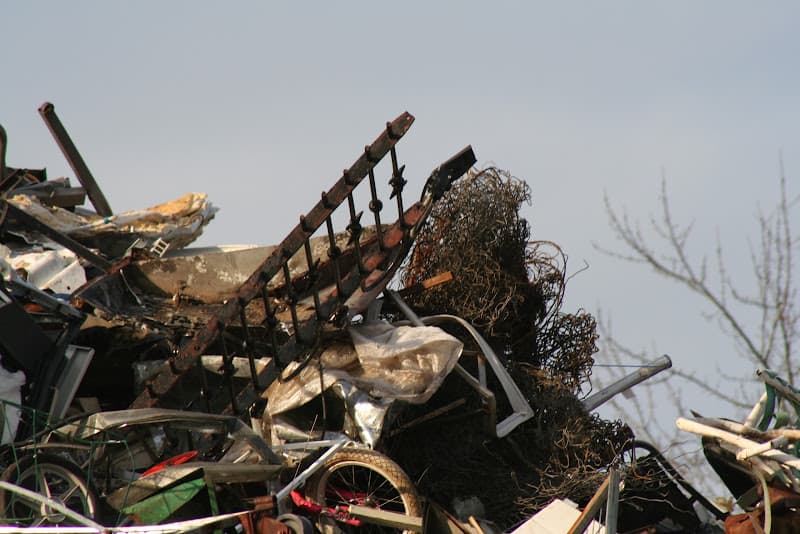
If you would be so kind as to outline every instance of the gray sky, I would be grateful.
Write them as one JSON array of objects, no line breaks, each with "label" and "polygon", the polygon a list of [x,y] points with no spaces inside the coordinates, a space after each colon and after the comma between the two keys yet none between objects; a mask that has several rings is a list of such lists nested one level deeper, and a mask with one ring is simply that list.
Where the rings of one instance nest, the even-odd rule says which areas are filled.
[{"label": "gray sky", "polygon": [[[657,211],[660,176],[664,171],[677,217],[696,222],[695,251],[711,247],[717,227],[731,255],[733,276],[747,276],[747,232],[753,237],[755,207],[771,205],[777,195],[778,153],[782,151],[791,186],[800,166],[798,47],[797,3],[695,2],[319,2],[13,2],[0,0],[5,47],[0,57],[0,122],[9,134],[8,165],[48,168],[51,177],[72,174],[35,110],[43,101],[52,102],[116,211],[146,207],[192,191],[205,191],[220,211],[199,244],[278,242],[390,119],[407,110],[418,119],[397,150],[406,163],[412,198],[434,166],[468,143],[473,145],[480,164],[493,163],[528,181],[533,190],[533,205],[525,209],[536,239],[557,241],[568,254],[571,273],[589,264],[568,286],[567,309],[603,310],[613,318],[615,333],[630,345],[669,353],[677,366],[701,371],[733,364],[732,348],[714,326],[701,319],[702,304],[644,270],[598,255],[591,243],[614,247],[603,206],[604,193],[641,220]],[[699,398],[706,414],[717,415],[714,406]]]}]

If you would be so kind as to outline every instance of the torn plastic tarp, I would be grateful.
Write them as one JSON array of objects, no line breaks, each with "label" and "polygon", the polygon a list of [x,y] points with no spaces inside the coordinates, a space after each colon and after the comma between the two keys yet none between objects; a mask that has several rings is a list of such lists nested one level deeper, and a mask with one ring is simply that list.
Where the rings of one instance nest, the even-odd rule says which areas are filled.
[{"label": "torn plastic tarp", "polygon": [[21,388],[25,384],[26,380],[25,374],[21,371],[10,372],[1,364],[2,358],[0,354],[0,444],[11,443],[16,434],[20,418],[20,410],[18,406],[21,404]]},{"label": "torn plastic tarp", "polygon": [[14,269],[10,263],[11,251],[7,246],[0,244],[0,279],[7,280],[11,279],[16,276]]},{"label": "torn plastic tarp", "polygon": [[[463,348],[464,343],[437,327],[392,326],[384,321],[348,328],[353,345],[343,342],[333,343],[320,355],[321,367],[306,364],[291,380],[273,382],[264,394],[268,401],[269,414],[274,417],[303,405],[320,395],[323,391],[335,385],[334,391],[345,400],[348,410],[366,443],[374,443],[379,436],[385,411],[391,401],[400,400],[415,404],[422,404],[428,401],[455,366]],[[287,374],[295,371],[299,364],[293,361],[286,370]]]},{"label": "torn plastic tarp", "polygon": [[201,233],[204,226],[212,219],[217,210],[207,199],[207,195],[203,193],[187,193],[180,198],[142,210],[136,210],[105,217],[85,212],[73,212],[61,208],[44,206],[36,197],[17,195],[9,199],[12,204],[52,228],[74,238],[84,238],[110,232],[123,233],[132,233],[152,243],[159,238],[169,243],[172,248],[180,248],[194,241]]}]

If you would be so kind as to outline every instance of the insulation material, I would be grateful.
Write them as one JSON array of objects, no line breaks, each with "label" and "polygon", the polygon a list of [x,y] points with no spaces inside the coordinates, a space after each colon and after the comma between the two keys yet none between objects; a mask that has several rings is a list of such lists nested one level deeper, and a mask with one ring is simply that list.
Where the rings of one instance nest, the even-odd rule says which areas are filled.
[{"label": "insulation material", "polygon": [[[435,392],[456,364],[463,348],[462,342],[437,327],[415,327],[407,326],[395,327],[387,323],[381,322],[349,328],[353,345],[342,343],[331,344],[321,355],[322,369],[322,381],[317,366],[307,365],[291,380],[284,382],[274,381],[264,394],[269,400],[270,415],[276,415],[305,404],[337,381],[347,381],[375,398],[403,400],[410,403],[419,404],[425,403]],[[294,361],[286,371],[293,371],[298,363]]]},{"label": "insulation material", "polygon": [[173,248],[179,248],[192,242],[200,235],[204,226],[212,219],[217,210],[207,199],[207,195],[203,193],[187,193],[180,198],[142,210],[134,210],[106,217],[102,217],[98,215],[73,212],[57,207],[46,207],[35,197],[20,195],[13,196],[10,200],[16,207],[35,217],[40,221],[55,229],[72,237],[80,238],[107,232],[135,233],[147,239],[153,240],[160,238],[171,244]]}]

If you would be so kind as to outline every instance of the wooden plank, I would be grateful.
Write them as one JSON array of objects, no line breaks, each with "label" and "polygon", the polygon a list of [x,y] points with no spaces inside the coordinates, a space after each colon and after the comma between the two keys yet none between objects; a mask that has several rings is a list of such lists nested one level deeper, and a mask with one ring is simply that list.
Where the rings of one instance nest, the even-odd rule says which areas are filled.
[{"label": "wooden plank", "polygon": [[418,532],[422,532],[423,521],[423,517],[415,517],[400,513],[387,511],[374,508],[356,505],[349,505],[349,511],[352,516],[368,523],[378,525],[385,526]]}]

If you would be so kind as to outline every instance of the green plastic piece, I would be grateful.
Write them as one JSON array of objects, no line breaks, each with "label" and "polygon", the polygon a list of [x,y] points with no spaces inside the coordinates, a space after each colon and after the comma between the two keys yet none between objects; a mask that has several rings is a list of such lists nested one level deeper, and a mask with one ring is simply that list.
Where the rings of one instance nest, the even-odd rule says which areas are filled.
[{"label": "green plastic piece", "polygon": [[147,525],[159,524],[168,518],[176,511],[192,499],[201,491],[207,487],[204,478],[199,478],[188,482],[183,483],[124,508],[122,512],[128,515],[133,516],[138,524]]},{"label": "green plastic piece", "polygon": [[768,429],[771,420],[773,416],[776,405],[776,394],[774,388],[768,385],[766,387],[767,399],[762,418],[757,427],[759,430],[764,431]]}]

